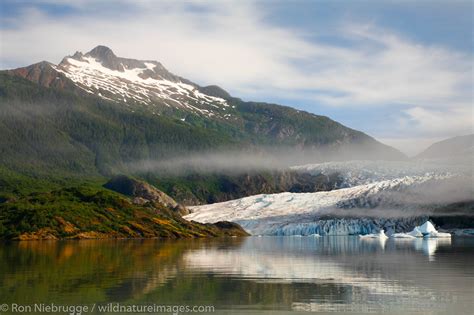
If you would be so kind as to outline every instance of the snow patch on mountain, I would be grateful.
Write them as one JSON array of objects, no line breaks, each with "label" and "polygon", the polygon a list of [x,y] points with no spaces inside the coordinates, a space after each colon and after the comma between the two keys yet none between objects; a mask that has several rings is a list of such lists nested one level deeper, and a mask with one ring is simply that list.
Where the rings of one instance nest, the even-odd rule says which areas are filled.
[{"label": "snow patch on mountain", "polygon": [[[90,94],[96,94],[105,99],[120,102],[141,104],[147,106],[163,106],[185,110],[208,117],[215,116],[224,116],[220,112],[225,110],[229,105],[225,99],[205,94],[200,91],[197,86],[184,82],[177,77],[167,72],[159,63],[149,61],[145,62],[134,60],[134,67],[119,62],[122,71],[106,67],[101,60],[88,55],[79,54],[72,57],[67,57],[57,66],[53,66],[55,70],[62,73]],[[160,75],[160,71],[165,73],[167,75]]]}]

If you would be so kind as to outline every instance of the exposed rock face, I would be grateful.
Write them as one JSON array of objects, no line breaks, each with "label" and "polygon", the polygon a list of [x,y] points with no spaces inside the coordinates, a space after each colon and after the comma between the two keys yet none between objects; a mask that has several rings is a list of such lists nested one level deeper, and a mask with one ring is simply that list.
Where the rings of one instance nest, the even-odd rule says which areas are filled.
[{"label": "exposed rock face", "polygon": [[[93,49],[87,54],[92,57],[93,57],[97,60],[101,61],[102,65],[112,70],[122,71],[123,73],[124,69],[124,68],[120,61],[110,48],[103,46],[99,45]],[[76,57],[80,57],[75,59],[79,60],[83,57],[82,54]]]},{"label": "exposed rock face", "polygon": [[140,60],[127,58],[117,57],[111,49],[105,46],[100,45],[85,54],[78,52],[72,56],[64,58],[62,62],[58,66],[59,68],[67,70],[70,64],[69,59],[73,59],[81,62],[86,60],[91,57],[104,66],[104,67],[114,71],[124,72],[130,69],[149,69],[140,74],[141,79],[153,78],[151,79],[168,80],[174,82],[180,82],[181,80],[179,76],[173,74],[164,68],[162,64],[156,61],[146,60]]},{"label": "exposed rock face", "polygon": [[126,176],[116,176],[104,185],[104,187],[134,198],[133,203],[141,205],[149,202],[156,203],[169,208],[182,215],[190,213],[184,206],[179,204],[172,198],[163,192],[145,182],[139,181]]},{"label": "exposed rock face", "polygon": [[225,99],[227,99],[231,98],[231,95],[226,91],[220,87],[216,85],[208,85],[210,86],[202,87],[200,90],[204,93],[208,95]]},{"label": "exposed rock face", "polygon": [[47,87],[74,89],[76,88],[74,84],[63,74],[55,70],[52,64],[48,62],[44,61],[25,67],[12,70],[7,70],[12,74],[26,79],[39,84],[39,85]]},{"label": "exposed rock face", "polygon": [[[236,199],[248,196],[266,193],[293,192],[298,193],[307,192],[328,191],[337,188],[341,185],[342,180],[336,172],[329,174],[311,174],[288,170],[286,171],[260,172],[251,172],[242,174],[230,175],[216,175],[194,174],[179,178],[175,184],[168,185],[165,191],[179,202],[187,206],[213,203]],[[182,185],[182,183],[192,183],[192,185]]]}]

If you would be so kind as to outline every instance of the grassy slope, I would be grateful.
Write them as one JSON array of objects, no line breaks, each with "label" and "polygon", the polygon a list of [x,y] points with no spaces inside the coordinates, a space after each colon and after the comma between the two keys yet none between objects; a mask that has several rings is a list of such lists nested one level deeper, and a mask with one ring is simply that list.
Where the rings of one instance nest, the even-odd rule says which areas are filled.
[{"label": "grassy slope", "polygon": [[241,231],[233,227],[222,229],[212,225],[205,225],[186,221],[167,208],[155,203],[142,205],[133,204],[129,199],[121,195],[98,186],[90,185],[82,185],[48,192],[34,193],[5,202],[0,204],[0,239],[97,238],[134,238],[151,237],[174,238],[234,235],[246,235]]}]

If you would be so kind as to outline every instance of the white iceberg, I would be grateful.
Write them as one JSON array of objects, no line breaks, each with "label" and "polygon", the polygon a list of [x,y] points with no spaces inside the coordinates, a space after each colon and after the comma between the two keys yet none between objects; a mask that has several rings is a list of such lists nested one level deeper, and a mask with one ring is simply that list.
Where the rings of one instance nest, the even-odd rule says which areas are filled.
[{"label": "white iceberg", "polygon": [[423,237],[423,233],[420,231],[418,226],[414,228],[411,232],[407,233],[409,235],[413,237]]},{"label": "white iceberg", "polygon": [[385,233],[383,229],[378,233],[374,234],[359,235],[360,238],[388,238],[388,237]]},{"label": "white iceberg", "polygon": [[430,221],[426,221],[423,225],[419,226],[416,226],[411,232],[407,233],[396,233],[391,236],[391,237],[396,238],[415,238],[419,237],[432,238],[450,238],[452,234],[448,233],[438,232],[434,226]]},{"label": "white iceberg", "polygon": [[451,234],[449,233],[447,233],[435,231],[436,232],[432,232],[424,236],[424,237],[429,238],[451,238]]},{"label": "white iceberg", "polygon": [[433,232],[435,232],[436,234],[437,231],[434,226],[430,221],[426,221],[424,224],[418,227],[416,227],[423,235],[427,235]]},{"label": "white iceberg", "polygon": [[414,239],[417,237],[415,236],[414,236],[408,233],[395,233],[391,235],[392,238],[403,239]]},{"label": "white iceberg", "polygon": [[317,238],[321,237],[319,234],[315,233],[316,234],[311,234],[307,236],[309,237],[313,237]]}]

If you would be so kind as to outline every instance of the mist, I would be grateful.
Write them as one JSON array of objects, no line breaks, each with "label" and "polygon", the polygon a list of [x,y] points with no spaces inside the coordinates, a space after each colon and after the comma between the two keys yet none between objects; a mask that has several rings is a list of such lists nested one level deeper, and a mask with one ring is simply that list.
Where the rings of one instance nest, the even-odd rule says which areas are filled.
[{"label": "mist", "polygon": [[290,146],[276,145],[272,147],[268,146],[248,147],[238,150],[219,150],[204,152],[176,154],[171,154],[172,157],[161,159],[148,159],[133,161],[124,165],[133,172],[155,172],[170,175],[184,175],[192,173],[213,174],[219,173],[234,174],[256,171],[276,171],[286,169],[296,165],[315,164],[332,161],[370,160],[393,161],[406,161],[405,157],[401,159],[397,155],[391,156],[379,150],[371,148],[369,144],[354,143],[335,146],[326,146],[303,148],[296,146]]},{"label": "mist", "polygon": [[[401,184],[391,189],[383,190],[374,194],[367,193],[348,200],[344,200],[340,202],[334,207],[323,209],[320,213],[322,217],[328,217],[335,218],[339,217],[362,218],[383,218],[390,219],[411,217],[430,216],[442,217],[445,216],[470,216],[474,218],[474,188],[472,176],[458,175],[443,177],[434,177],[426,181],[409,185],[405,185]],[[364,207],[360,207],[363,203]]]}]

